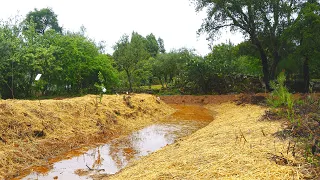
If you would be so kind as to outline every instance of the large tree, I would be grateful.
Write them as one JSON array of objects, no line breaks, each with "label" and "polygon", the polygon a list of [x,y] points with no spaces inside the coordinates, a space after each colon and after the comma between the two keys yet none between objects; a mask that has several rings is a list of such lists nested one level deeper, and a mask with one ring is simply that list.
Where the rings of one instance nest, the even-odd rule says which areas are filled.
[{"label": "large tree", "polygon": [[[195,4],[197,12],[207,8],[207,16],[199,30],[199,34],[204,32],[208,33],[209,38],[215,38],[224,29],[229,28],[233,31],[237,31],[250,38],[251,43],[254,44],[259,52],[263,69],[263,79],[268,89],[269,89],[269,77],[273,78],[276,67],[281,58],[279,53],[282,47],[281,36],[283,31],[291,24],[295,8],[301,1],[295,0],[245,0],[241,1],[237,0],[192,0]],[[268,57],[270,53],[271,58]],[[269,68],[270,64],[272,68]]]},{"label": "large tree", "polygon": [[119,41],[118,41],[114,47],[115,52],[114,50],[113,56],[117,65],[119,69],[125,71],[129,85],[129,91],[132,91],[134,77],[133,76],[138,68],[138,65],[140,61],[148,59],[150,57],[150,53],[148,51],[147,46],[147,42],[146,38],[135,32],[133,32],[131,36],[131,40],[129,42],[129,36],[127,35],[123,35]]},{"label": "large tree", "polygon": [[26,17],[25,22],[32,23],[30,22],[35,23],[35,28],[36,32],[41,33],[39,34],[44,34],[45,31],[49,29],[52,29],[60,33],[62,32],[62,27],[60,27],[58,21],[57,16],[52,9],[48,8],[44,8],[39,10],[38,9],[34,9],[34,11],[29,12]]},{"label": "large tree", "polygon": [[310,0],[301,6],[302,8],[297,18],[291,27],[286,30],[285,34],[285,38],[291,42],[295,47],[295,52],[292,52],[296,58],[303,59],[303,65],[304,87],[304,91],[307,92],[309,91],[310,81],[310,63],[314,63],[315,60],[319,58],[320,48],[320,30],[319,32],[320,26],[320,6],[318,2],[314,0]]},{"label": "large tree", "polygon": [[157,41],[154,35],[152,33],[146,36],[147,44],[147,49],[150,54],[152,57],[156,57],[159,52],[159,46]]},{"label": "large tree", "polygon": [[17,66],[19,62],[20,46],[22,42],[20,38],[21,30],[19,26],[11,21],[1,22],[0,25],[0,97],[7,98],[15,98],[16,85],[19,81],[15,77],[21,75],[17,70]]},{"label": "large tree", "polygon": [[164,44],[164,40],[163,39],[159,37],[157,41],[158,42],[159,50],[160,53],[165,53],[166,52]]}]

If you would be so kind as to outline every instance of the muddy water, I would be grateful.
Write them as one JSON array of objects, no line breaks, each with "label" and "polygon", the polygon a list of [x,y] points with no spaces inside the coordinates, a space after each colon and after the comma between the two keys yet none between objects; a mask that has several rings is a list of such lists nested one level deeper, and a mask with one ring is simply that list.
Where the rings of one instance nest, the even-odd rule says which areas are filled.
[{"label": "muddy water", "polygon": [[35,172],[24,178],[25,180],[32,179],[87,179],[91,179],[96,176],[114,174],[122,169],[131,161],[137,159],[142,156],[145,156],[169,144],[172,144],[178,138],[183,137],[192,133],[198,129],[206,125],[213,120],[212,116],[208,110],[200,106],[193,106],[171,105],[178,110],[169,118],[168,122],[160,124],[155,124],[133,133],[127,137],[115,139],[109,143],[90,150],[81,155],[55,163],[50,171],[39,173]]}]

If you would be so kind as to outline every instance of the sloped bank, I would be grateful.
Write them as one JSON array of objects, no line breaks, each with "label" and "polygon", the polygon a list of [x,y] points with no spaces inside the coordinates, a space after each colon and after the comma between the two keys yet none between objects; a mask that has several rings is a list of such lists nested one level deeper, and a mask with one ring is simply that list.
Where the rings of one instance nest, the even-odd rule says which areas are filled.
[{"label": "sloped bank", "polygon": [[214,121],[207,126],[191,135],[179,141],[133,163],[118,174],[107,178],[114,179],[299,179],[304,178],[301,172],[303,167],[298,160],[301,156],[287,140],[282,140],[273,135],[281,129],[281,121],[261,121],[260,118],[264,114],[265,108],[252,105],[238,106],[231,103],[225,103],[220,105],[207,105],[209,109],[213,110],[218,113]]},{"label": "sloped bank", "polygon": [[42,166],[58,160],[60,155],[63,156],[71,150],[101,142],[102,143],[115,137],[135,131],[153,123],[158,120],[157,118],[171,114],[174,110],[153,96],[141,94],[142,95],[120,96],[103,96],[101,104],[95,95],[59,100],[43,100],[39,101],[17,100],[0,100],[0,179],[9,179],[20,175],[26,170],[37,169],[37,166]]}]

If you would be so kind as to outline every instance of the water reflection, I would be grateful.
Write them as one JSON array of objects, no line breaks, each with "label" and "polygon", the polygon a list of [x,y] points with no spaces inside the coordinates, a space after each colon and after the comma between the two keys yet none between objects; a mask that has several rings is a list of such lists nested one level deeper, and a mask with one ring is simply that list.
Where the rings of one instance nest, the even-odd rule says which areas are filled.
[{"label": "water reflection", "polygon": [[172,144],[177,137],[180,137],[190,133],[190,126],[186,126],[174,124],[169,124],[165,125],[153,125],[134,133],[128,137],[116,139],[110,142],[110,143],[88,151],[82,155],[68,160],[64,160],[54,164],[53,169],[46,174],[33,173],[23,179],[44,179],[42,180],[51,179],[91,179],[89,176],[99,174],[114,174],[126,166],[130,160],[145,156],[169,144]]}]

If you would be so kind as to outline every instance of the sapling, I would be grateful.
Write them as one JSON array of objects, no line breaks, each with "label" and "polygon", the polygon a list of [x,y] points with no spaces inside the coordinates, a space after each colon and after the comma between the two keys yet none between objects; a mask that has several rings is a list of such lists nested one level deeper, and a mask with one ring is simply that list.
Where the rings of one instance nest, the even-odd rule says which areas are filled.
[{"label": "sapling", "polygon": [[103,94],[106,93],[106,89],[104,85],[105,81],[105,80],[102,73],[99,71],[98,75],[99,83],[96,83],[94,84],[97,89],[99,93],[100,104],[101,103],[102,103]]},{"label": "sapling", "polygon": [[288,119],[292,122],[296,121],[295,120],[294,104],[295,104],[294,100],[291,93],[290,93],[285,85],[286,78],[285,73],[286,72],[282,71],[277,78],[277,81],[272,81],[270,84],[270,85],[273,90],[270,96],[270,97],[267,98],[267,103],[271,105],[273,108],[284,107],[286,108],[286,115]]}]

